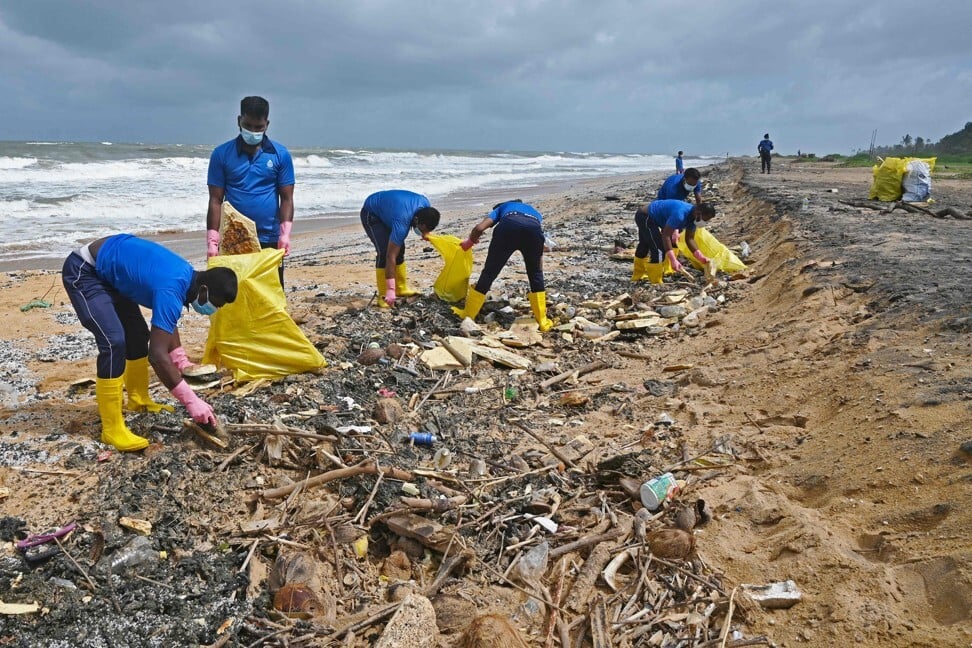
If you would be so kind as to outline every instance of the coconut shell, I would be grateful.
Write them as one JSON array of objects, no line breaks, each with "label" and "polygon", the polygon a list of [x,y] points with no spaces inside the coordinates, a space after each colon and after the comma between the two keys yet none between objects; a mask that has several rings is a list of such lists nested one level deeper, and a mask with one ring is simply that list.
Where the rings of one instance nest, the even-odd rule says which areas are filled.
[{"label": "coconut shell", "polygon": [[320,616],[324,613],[323,607],[315,593],[306,584],[300,583],[284,585],[274,596],[273,608],[291,618],[308,619]]},{"label": "coconut shell", "polygon": [[498,615],[491,614],[481,616],[474,619],[456,644],[456,648],[529,648],[520,631],[508,619]]},{"label": "coconut shell", "polygon": [[646,539],[651,553],[659,558],[671,560],[684,560],[692,556],[695,550],[695,538],[693,534],[681,529],[663,529],[646,534]]}]

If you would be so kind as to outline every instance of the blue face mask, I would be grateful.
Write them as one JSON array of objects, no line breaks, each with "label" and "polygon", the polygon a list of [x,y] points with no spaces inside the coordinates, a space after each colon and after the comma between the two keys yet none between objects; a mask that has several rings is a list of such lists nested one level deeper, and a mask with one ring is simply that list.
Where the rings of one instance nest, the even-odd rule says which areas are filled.
[{"label": "blue face mask", "polygon": [[264,132],[253,132],[240,127],[240,130],[243,141],[248,145],[253,146],[260,144],[264,136]]},{"label": "blue face mask", "polygon": [[421,230],[417,225],[413,226],[412,225],[412,230],[415,234],[421,238],[424,238],[424,234]]},{"label": "blue face mask", "polygon": [[217,307],[208,301],[200,301],[199,296],[189,304],[193,309],[193,310],[202,315],[211,316],[217,312]]}]

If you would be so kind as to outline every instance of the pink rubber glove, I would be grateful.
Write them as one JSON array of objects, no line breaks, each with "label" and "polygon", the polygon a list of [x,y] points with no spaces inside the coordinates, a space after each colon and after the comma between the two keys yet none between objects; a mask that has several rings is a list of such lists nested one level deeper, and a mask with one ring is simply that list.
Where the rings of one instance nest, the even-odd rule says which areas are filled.
[{"label": "pink rubber glove", "polygon": [[704,265],[708,263],[709,260],[700,250],[696,249],[693,254],[698,261]]},{"label": "pink rubber glove", "polygon": [[175,387],[171,389],[171,392],[185,407],[194,421],[213,425],[217,424],[216,418],[212,407],[197,396],[183,379]]},{"label": "pink rubber glove", "polygon": [[285,256],[289,255],[290,249],[290,239],[293,222],[291,221],[285,221],[280,223],[280,228],[277,248],[285,250]]},{"label": "pink rubber glove", "polygon": [[666,256],[669,261],[673,271],[678,272],[682,270],[682,265],[677,259],[675,252],[671,249]]},{"label": "pink rubber glove", "polygon": [[396,286],[394,278],[387,278],[386,281],[386,286],[385,301],[389,306],[393,306],[396,300]]},{"label": "pink rubber glove", "polygon": [[209,229],[206,234],[207,248],[207,258],[219,255],[219,249],[220,235],[218,230]]},{"label": "pink rubber glove", "polygon": [[195,365],[189,360],[183,347],[180,346],[169,352],[169,356],[176,368],[181,372],[190,367]]},{"label": "pink rubber glove", "polygon": [[476,243],[470,238],[468,238],[462,242],[461,242],[460,246],[462,250],[467,251]]}]

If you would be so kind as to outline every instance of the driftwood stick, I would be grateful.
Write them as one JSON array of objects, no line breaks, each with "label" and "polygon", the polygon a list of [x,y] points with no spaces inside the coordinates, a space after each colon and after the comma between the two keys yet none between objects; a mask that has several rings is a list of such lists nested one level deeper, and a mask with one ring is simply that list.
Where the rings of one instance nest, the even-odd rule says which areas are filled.
[{"label": "driftwood stick", "polygon": [[440,513],[454,509],[466,503],[468,499],[466,495],[460,495],[449,498],[430,499],[426,498],[401,497],[400,500],[408,509],[431,511],[436,513]]},{"label": "driftwood stick", "polygon": [[308,489],[328,482],[364,474],[377,474],[380,470],[386,477],[409,482],[415,478],[411,473],[392,467],[379,467],[370,459],[350,467],[335,469],[307,479],[288,485],[265,490],[260,493],[260,497],[267,499],[277,499],[288,495],[298,488]]},{"label": "driftwood stick", "polygon": [[540,383],[540,390],[545,391],[550,387],[567,379],[576,373],[578,377],[585,374],[602,369],[610,367],[610,363],[603,361],[597,361],[583,366],[579,368],[568,370],[550,378]]},{"label": "driftwood stick", "polygon": [[604,533],[585,537],[558,547],[551,549],[548,555],[548,560],[554,560],[568,553],[607,541],[614,540],[626,534],[629,530],[622,528],[616,528]]},{"label": "driftwood stick", "polygon": [[198,437],[204,441],[219,448],[224,450],[228,448],[228,444],[217,436],[207,431],[192,419],[184,419],[184,426],[191,431]]},{"label": "driftwood stick", "polygon": [[593,648],[611,648],[614,644],[610,631],[610,626],[607,615],[606,603],[602,593],[598,598],[590,613],[591,624],[592,642]]},{"label": "driftwood stick", "polygon": [[322,435],[287,426],[283,429],[267,424],[252,424],[245,423],[241,424],[229,424],[225,425],[225,429],[229,432],[233,432],[241,434],[262,434],[303,438],[325,441],[335,442],[339,441],[338,436]]},{"label": "driftwood stick", "polygon": [[588,602],[594,590],[597,580],[605,566],[611,560],[611,548],[605,544],[598,544],[589,554],[573,583],[565,602],[565,607],[576,612],[581,612],[588,609]]},{"label": "driftwood stick", "polygon": [[544,439],[537,433],[518,420],[513,419],[508,421],[528,434],[543,445],[558,459],[571,468],[577,468],[576,464],[569,458],[565,455],[555,446]]},{"label": "driftwood stick", "polygon": [[247,451],[251,450],[255,446],[251,445],[243,445],[228,456],[219,464],[216,471],[220,472],[226,468],[229,464],[231,462],[240,455]]},{"label": "driftwood stick", "polygon": [[401,606],[401,602],[397,602],[383,608],[366,618],[337,631],[331,636],[335,639],[338,639],[349,633],[352,633],[369,626],[393,614]]}]

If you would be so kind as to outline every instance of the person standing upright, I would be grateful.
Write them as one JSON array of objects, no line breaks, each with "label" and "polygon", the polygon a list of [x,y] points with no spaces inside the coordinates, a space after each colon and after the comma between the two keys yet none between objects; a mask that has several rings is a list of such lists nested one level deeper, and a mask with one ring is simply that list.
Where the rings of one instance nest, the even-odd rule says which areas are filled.
[{"label": "person standing upright", "polygon": [[679,150],[675,159],[675,173],[678,174],[684,173],[683,151]]},{"label": "person standing upright", "polygon": [[761,173],[769,174],[771,171],[772,153],[774,146],[767,132],[757,146],[761,161]]},{"label": "person standing upright", "polygon": [[[255,222],[261,247],[283,249],[289,254],[294,211],[293,198],[295,179],[292,157],[286,148],[266,135],[269,124],[269,102],[262,97],[248,96],[241,100],[238,120],[239,136],[217,147],[211,154],[208,171],[209,202],[207,216],[207,258],[218,255],[223,200],[227,200],[240,212]],[[283,261],[278,275],[283,288]]]}]

